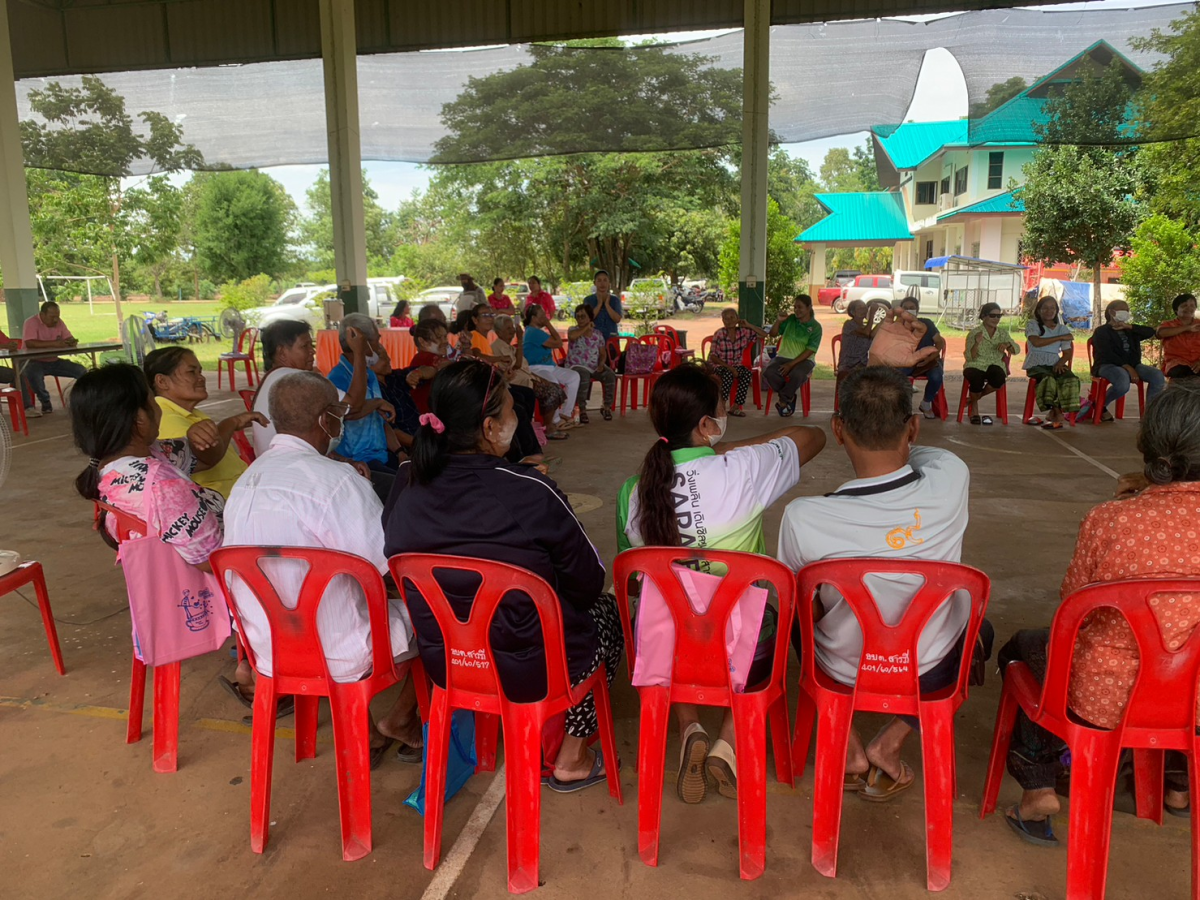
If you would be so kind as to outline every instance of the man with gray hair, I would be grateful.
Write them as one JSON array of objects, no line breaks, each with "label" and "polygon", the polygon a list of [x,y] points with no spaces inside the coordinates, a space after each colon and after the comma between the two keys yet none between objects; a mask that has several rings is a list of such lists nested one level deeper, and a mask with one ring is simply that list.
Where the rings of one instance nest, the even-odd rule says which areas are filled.
[{"label": "man with gray hair", "polygon": [[[268,411],[277,431],[266,452],[259,456],[239,480],[225,507],[225,544],[324,548],[350,553],[370,561],[383,576],[388,570],[382,526],[382,505],[368,481],[351,467],[327,457],[340,438],[349,409],[330,382],[316,373],[296,371],[280,378],[271,394]],[[330,583],[317,612],[317,629],[333,680],[352,683],[370,672],[371,664],[370,623],[364,597],[357,583],[341,577]],[[401,740],[401,759],[420,762],[421,728],[410,677],[393,711],[377,723],[378,733],[372,739],[372,766],[377,765],[388,745]],[[272,649],[268,620],[255,596],[237,579],[232,588],[247,644],[253,649],[260,674],[272,674]],[[285,604],[295,604],[306,570],[297,560],[265,560],[261,566]],[[412,659],[417,649],[403,603],[389,599],[390,646],[397,661]]]},{"label": "man with gray hair", "polygon": [[349,460],[365,463],[380,478],[374,479],[377,491],[386,498],[398,465],[397,453],[403,444],[389,424],[395,417],[394,408],[384,399],[378,378],[392,372],[388,356],[380,347],[380,334],[376,323],[367,315],[352,313],[344,317],[339,325],[339,339],[343,354],[338,364],[329,372],[328,379],[339,391],[348,392],[354,375],[354,368],[350,336],[352,330],[361,333],[367,339],[367,388],[364,402],[360,410],[348,417],[337,448],[339,454]]}]

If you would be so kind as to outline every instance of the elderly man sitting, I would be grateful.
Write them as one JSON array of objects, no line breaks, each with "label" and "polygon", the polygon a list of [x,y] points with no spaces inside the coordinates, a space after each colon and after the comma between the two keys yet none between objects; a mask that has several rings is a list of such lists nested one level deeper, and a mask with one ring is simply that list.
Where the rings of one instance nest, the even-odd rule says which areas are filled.
[{"label": "elderly man sitting", "polygon": [[[382,575],[388,572],[382,525],[382,505],[367,480],[350,467],[328,458],[329,449],[341,437],[348,406],[339,400],[334,385],[314,372],[293,372],[279,379],[271,393],[269,411],[277,432],[265,454],[261,454],[238,481],[225,507],[225,545],[316,547],[347,552],[369,560]],[[367,676],[371,665],[370,621],[360,587],[340,577],[331,582],[317,613],[317,629],[333,680],[344,683]],[[393,710],[377,723],[371,758],[374,769],[392,742],[401,741],[400,759],[420,762],[421,730],[412,678],[408,678]],[[269,623],[256,597],[239,581],[234,581],[233,592],[248,645],[254,649],[261,674],[273,672]],[[304,576],[302,565],[293,560],[267,560],[261,565],[285,604],[295,604]],[[391,649],[398,663],[416,656],[411,626],[400,600],[389,600]]]},{"label": "elderly man sitting", "polygon": [[[61,319],[59,305],[53,301],[47,301],[41,305],[39,312],[24,322],[22,335],[25,349],[62,349],[74,347],[79,343]],[[44,385],[45,376],[65,377],[78,380],[87,370],[82,364],[53,355],[36,358],[27,363],[22,374],[29,382],[33,392],[40,401],[42,413],[47,414],[52,411],[50,396]]]}]

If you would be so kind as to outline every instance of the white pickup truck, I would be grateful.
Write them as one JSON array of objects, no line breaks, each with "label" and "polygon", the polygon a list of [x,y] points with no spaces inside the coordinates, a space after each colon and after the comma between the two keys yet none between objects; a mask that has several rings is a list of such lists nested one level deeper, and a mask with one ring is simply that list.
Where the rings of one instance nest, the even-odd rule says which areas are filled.
[{"label": "white pickup truck", "polygon": [[845,286],[840,297],[832,304],[835,311],[844,314],[850,302],[857,300],[868,302],[882,300],[890,303],[904,298],[913,286],[919,289],[922,310],[935,310],[940,308],[942,290],[941,275],[933,272],[919,271],[898,271],[890,275],[858,275],[853,283]]}]

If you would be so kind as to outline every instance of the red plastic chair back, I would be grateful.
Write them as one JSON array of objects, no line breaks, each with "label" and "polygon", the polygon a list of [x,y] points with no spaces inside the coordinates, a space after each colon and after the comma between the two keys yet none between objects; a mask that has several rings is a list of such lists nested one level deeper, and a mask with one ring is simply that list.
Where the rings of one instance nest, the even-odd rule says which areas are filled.
[{"label": "red plastic chair back", "polygon": [[233,434],[233,439],[237,453],[242,460],[248,465],[252,464],[256,458],[256,454],[252,444],[243,431],[235,431]]},{"label": "red plastic chair back", "polygon": [[95,501],[96,508],[102,511],[116,523],[116,538],[119,543],[128,539],[133,534],[145,536],[150,532],[146,523],[139,518],[101,501]]},{"label": "red plastic chair back", "polygon": [[253,389],[241,389],[237,391],[246,406],[247,411],[253,411],[253,406],[257,391]]},{"label": "red plastic chair back", "polygon": [[657,324],[653,330],[655,335],[663,337],[669,341],[668,350],[673,351],[677,348],[683,347],[677,332],[672,326],[661,324]]},{"label": "red plastic chair back", "polygon": [[702,339],[701,352],[702,358],[707,361],[710,355],[713,338],[712,336],[707,336]]},{"label": "red plastic chair back", "polygon": [[[321,548],[227,546],[213,552],[209,561],[221,584],[240,634],[245,634],[230,583],[235,574],[258,600],[267,618],[271,636],[272,675],[279,693],[328,696],[332,682],[317,627],[318,608],[329,584],[336,576],[347,576],[361,587],[365,597],[371,631],[372,673],[367,680],[398,680],[392,656],[386,590],[381,576],[369,561],[348,553]],[[259,565],[264,560],[289,560],[307,564],[307,569],[295,608],[285,606],[271,581]],[[256,649],[246,643],[247,661],[258,672]]]},{"label": "red plastic chair back", "polygon": [[837,372],[840,356],[840,348],[843,336],[839,333],[833,335],[830,343],[833,362],[834,371]]},{"label": "red plastic chair back", "polygon": [[[918,715],[920,705],[918,643],[927,621],[960,589],[970,594],[971,613],[966,631],[963,658],[956,684],[926,700],[966,694],[971,655],[990,594],[990,581],[982,571],[950,562],[904,559],[851,558],[826,560],[806,565],[799,574],[798,596],[804,599],[799,608],[802,684],[807,688],[854,694],[856,709],[877,709],[885,702],[888,713]],[[827,676],[816,661],[812,599],[821,585],[829,585],[843,597],[857,619],[864,640],[856,683],[848,688]],[[916,575],[925,579],[898,622],[891,624],[885,621],[864,579],[869,575]]]}]

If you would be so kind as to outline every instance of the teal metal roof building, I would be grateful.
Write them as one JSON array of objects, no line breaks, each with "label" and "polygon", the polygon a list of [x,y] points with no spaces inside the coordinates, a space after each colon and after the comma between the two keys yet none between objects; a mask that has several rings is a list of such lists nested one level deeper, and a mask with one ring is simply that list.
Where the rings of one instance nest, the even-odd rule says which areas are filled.
[{"label": "teal metal roof building", "polygon": [[814,195],[816,200],[828,211],[828,215],[794,239],[804,243],[818,242],[834,246],[851,246],[892,245],[898,241],[911,240],[913,236],[909,228],[901,196],[895,192],[867,192],[863,193],[831,193]]}]

